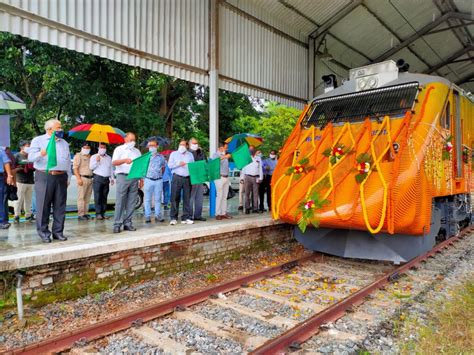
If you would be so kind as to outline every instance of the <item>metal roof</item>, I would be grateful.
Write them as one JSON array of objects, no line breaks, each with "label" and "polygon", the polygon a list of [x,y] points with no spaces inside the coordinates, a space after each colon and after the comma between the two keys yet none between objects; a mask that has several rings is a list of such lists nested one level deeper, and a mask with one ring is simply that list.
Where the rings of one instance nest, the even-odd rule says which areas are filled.
[{"label": "metal roof", "polygon": [[[221,88],[299,106],[321,89],[320,76],[332,71],[340,78],[347,77],[349,68],[363,66],[375,61],[403,58],[410,64],[410,72],[438,75],[458,84],[468,91],[474,91],[474,31],[474,0],[218,0],[219,16],[218,44],[219,62],[219,84]],[[214,0],[67,0],[0,0],[0,29],[84,53],[90,53],[131,65],[139,66],[205,85],[209,84],[209,58],[210,52],[209,7]],[[325,46],[333,59],[321,59]]]}]

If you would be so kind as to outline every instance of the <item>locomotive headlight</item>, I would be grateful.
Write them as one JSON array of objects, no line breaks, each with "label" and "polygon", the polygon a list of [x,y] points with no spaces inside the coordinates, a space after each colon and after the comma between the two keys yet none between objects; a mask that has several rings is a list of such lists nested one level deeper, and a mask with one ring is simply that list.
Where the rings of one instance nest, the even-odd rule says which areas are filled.
[{"label": "locomotive headlight", "polygon": [[361,79],[359,79],[357,83],[359,91],[360,90],[364,90],[366,88],[367,84],[367,80],[363,78]]},{"label": "locomotive headlight", "polygon": [[369,88],[373,88],[377,87],[378,81],[377,77],[374,76],[370,77],[367,81],[367,87]]}]

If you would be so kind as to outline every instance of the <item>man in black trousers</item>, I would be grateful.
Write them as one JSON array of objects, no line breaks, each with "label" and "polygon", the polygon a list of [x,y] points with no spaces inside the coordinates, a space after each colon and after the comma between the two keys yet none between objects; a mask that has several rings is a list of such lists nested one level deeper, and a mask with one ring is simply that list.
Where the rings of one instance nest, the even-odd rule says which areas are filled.
[{"label": "man in black trousers", "polygon": [[[52,242],[51,237],[60,241],[64,241],[68,238],[63,234],[66,208],[67,188],[69,183],[69,179],[72,173],[71,168],[71,160],[69,148],[69,144],[63,139],[64,132],[60,121],[55,119],[51,119],[46,122],[44,126],[46,134],[34,138],[31,144],[28,156],[28,160],[34,163],[35,172],[35,188],[37,211],[37,231],[43,242],[48,243]],[[46,150],[49,142],[52,138],[53,131],[56,133],[55,140],[57,161],[57,165],[47,170],[48,155]],[[49,230],[49,219],[52,207],[53,211],[53,218],[52,231]]]},{"label": "man in black trousers", "polygon": [[105,215],[107,207],[107,202],[109,190],[109,184],[113,185],[114,183],[112,159],[107,153],[107,145],[100,142],[97,155],[96,153],[91,157],[89,167],[93,173],[93,187],[95,208],[96,220],[102,220],[109,218]]}]

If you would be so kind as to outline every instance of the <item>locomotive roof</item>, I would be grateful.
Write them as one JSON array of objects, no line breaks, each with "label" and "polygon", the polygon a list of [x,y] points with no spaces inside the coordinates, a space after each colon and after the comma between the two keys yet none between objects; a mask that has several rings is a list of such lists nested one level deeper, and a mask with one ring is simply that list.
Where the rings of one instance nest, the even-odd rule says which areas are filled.
[{"label": "locomotive roof", "polygon": [[[435,82],[444,84],[448,86],[455,85],[446,79],[438,76],[414,73],[399,73],[398,78],[392,81],[388,82],[384,85],[378,88],[384,87],[398,85],[411,82],[418,82],[422,85],[424,85]],[[319,99],[347,94],[351,93],[356,92],[356,80],[347,80],[340,86],[335,89],[328,92],[320,95],[313,99]]]}]

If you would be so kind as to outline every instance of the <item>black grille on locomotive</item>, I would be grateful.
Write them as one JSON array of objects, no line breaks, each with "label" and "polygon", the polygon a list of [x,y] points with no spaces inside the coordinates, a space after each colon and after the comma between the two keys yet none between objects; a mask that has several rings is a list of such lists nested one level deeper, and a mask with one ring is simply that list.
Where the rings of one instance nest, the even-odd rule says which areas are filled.
[{"label": "black grille on locomotive", "polygon": [[330,122],[336,123],[341,122],[362,122],[366,117],[375,118],[386,115],[402,115],[408,110],[412,109],[417,96],[419,85],[418,81],[405,84],[385,87],[314,100],[311,105],[312,106],[302,124],[306,129],[313,125],[322,129]]}]

